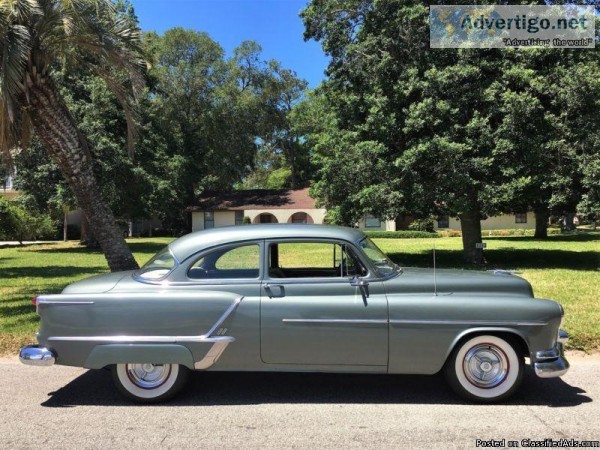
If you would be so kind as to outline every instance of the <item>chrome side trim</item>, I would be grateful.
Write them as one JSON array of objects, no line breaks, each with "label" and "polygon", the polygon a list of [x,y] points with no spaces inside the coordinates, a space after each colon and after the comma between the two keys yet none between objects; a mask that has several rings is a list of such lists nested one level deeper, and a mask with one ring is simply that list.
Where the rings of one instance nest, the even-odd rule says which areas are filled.
[{"label": "chrome side trim", "polygon": [[359,324],[386,324],[388,323],[387,319],[288,319],[284,318],[281,322],[288,323],[330,323],[334,324],[338,323]]},{"label": "chrome side trim", "polygon": [[121,335],[117,336],[56,336],[48,337],[48,341],[67,341],[88,342],[111,343],[177,343],[186,342],[190,343],[219,342],[224,341],[233,342],[235,338],[227,336],[219,336],[211,337],[206,335],[194,336],[140,336]]},{"label": "chrome side trim", "polygon": [[71,302],[67,301],[42,300],[41,300],[38,300],[37,304],[40,305],[50,305],[63,306],[88,305],[92,305],[96,302],[90,301],[75,301]]},{"label": "chrome side trim", "polygon": [[203,370],[208,368],[212,366],[219,358],[227,347],[230,342],[215,342],[212,346],[202,360],[195,362],[194,368],[198,370]]},{"label": "chrome side trim", "polygon": [[411,324],[434,325],[463,325],[486,326],[543,326],[547,325],[547,322],[531,321],[500,321],[478,320],[405,320],[392,319],[389,324]]},{"label": "chrome side trim", "polygon": [[236,299],[217,320],[207,333],[197,336],[130,336],[126,335],[112,336],[69,336],[49,337],[48,341],[70,341],[87,342],[110,343],[213,343],[213,344],[203,359],[194,364],[195,369],[206,369],[212,366],[219,358],[230,343],[235,341],[235,338],[230,336],[211,336],[220,328],[223,323],[238,307],[244,297],[242,296]]},{"label": "chrome side trim", "polygon": [[235,299],[234,301],[227,309],[211,328],[205,335],[207,337],[212,335],[216,330],[220,328],[221,324],[235,311],[244,297],[243,296]]}]

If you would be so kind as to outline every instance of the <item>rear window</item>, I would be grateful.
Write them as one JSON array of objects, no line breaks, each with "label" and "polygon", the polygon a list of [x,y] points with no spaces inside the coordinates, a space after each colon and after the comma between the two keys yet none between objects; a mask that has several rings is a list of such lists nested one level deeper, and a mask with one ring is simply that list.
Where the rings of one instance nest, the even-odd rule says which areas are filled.
[{"label": "rear window", "polygon": [[214,251],[201,257],[192,265],[188,271],[188,278],[197,280],[208,279],[254,279],[259,277],[260,252],[258,244],[251,244],[235,247],[231,247]]}]

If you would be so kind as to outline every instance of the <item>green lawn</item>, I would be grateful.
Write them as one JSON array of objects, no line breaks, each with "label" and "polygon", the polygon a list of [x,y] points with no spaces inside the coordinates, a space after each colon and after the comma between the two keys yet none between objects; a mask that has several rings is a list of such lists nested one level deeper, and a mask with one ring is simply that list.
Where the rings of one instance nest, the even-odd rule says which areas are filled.
[{"label": "green lawn", "polygon": [[[588,233],[574,236],[552,236],[546,241],[536,241],[529,237],[486,238],[487,248],[485,252],[488,263],[486,268],[502,268],[522,271],[521,275],[532,283],[537,297],[550,298],[562,303],[566,311],[565,327],[573,336],[570,346],[588,351],[600,351],[600,233]],[[20,345],[33,341],[38,320],[30,299],[41,293],[57,293],[68,283],[109,270],[101,253],[90,251],[73,242],[48,245],[39,245],[26,247],[0,248],[0,354],[16,352]],[[398,263],[403,266],[432,267],[432,249],[435,244],[438,267],[457,267],[470,268],[461,262],[461,238],[441,238],[437,239],[379,239],[375,242]],[[142,263],[168,243],[170,238],[132,239],[129,244],[138,261]]]}]

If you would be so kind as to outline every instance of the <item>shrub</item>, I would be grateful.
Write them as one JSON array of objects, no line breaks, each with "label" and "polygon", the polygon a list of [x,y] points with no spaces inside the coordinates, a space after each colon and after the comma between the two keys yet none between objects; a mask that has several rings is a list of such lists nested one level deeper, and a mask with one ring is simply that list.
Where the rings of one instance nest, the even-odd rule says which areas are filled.
[{"label": "shrub", "polygon": [[[498,230],[482,230],[482,237],[501,236],[534,236],[535,230],[529,229],[502,229]],[[561,230],[558,228],[548,228],[548,235],[560,234]]]},{"label": "shrub", "polygon": [[461,237],[462,235],[461,231],[459,230],[454,230],[448,229],[450,230],[438,231],[438,233],[440,236],[441,237]]},{"label": "shrub", "polygon": [[432,232],[405,230],[399,231],[365,231],[366,235],[373,238],[436,238],[440,237],[436,232]]},{"label": "shrub", "polygon": [[419,219],[415,220],[409,224],[408,229],[410,230],[417,231],[434,232],[434,223],[432,219],[430,218],[426,218],[428,219]]},{"label": "shrub", "polygon": [[25,240],[48,239],[54,239],[56,234],[55,225],[49,215],[30,211],[15,203],[0,199],[0,239],[5,240],[16,240],[21,243]]},{"label": "shrub", "polygon": [[250,217],[246,216],[244,216],[243,221],[242,223],[245,224],[250,224],[252,223]]}]

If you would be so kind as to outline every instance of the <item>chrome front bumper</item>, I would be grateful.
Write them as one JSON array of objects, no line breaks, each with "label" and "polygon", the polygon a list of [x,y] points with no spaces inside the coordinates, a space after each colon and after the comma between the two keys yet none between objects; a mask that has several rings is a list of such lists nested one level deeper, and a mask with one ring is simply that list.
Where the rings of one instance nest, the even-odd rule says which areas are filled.
[{"label": "chrome front bumper", "polygon": [[38,345],[29,345],[22,348],[19,353],[19,358],[22,363],[27,365],[38,366],[52,366],[55,362],[55,355],[52,351]]},{"label": "chrome front bumper", "polygon": [[541,378],[550,378],[559,377],[565,374],[569,369],[570,365],[564,355],[563,344],[569,341],[569,335],[563,330],[559,330],[557,342],[554,348],[547,350],[536,352],[536,361],[534,365],[536,375]]}]

